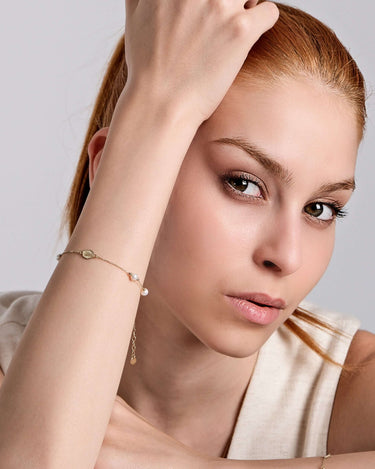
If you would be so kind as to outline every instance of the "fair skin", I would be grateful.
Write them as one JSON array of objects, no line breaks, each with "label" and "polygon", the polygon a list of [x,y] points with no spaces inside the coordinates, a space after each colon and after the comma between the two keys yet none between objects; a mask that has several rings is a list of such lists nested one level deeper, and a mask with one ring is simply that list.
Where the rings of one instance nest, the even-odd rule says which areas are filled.
[{"label": "fair skin", "polygon": [[[233,417],[256,361],[257,352],[267,339],[292,313],[321,277],[329,262],[334,244],[335,224],[332,200],[344,207],[353,191],[345,187],[335,191],[323,192],[319,187],[353,180],[358,139],[351,109],[344,101],[315,83],[290,80],[276,86],[266,87],[234,85],[211,118],[200,127],[186,155],[161,226],[144,283],[152,294],[141,299],[136,317],[138,361],[136,367],[126,366],[118,394],[149,421],[189,445],[216,455],[221,454],[233,425]],[[287,303],[277,320],[266,326],[260,326],[240,318],[227,303],[225,294],[244,291],[265,293],[274,298],[281,298]],[[290,180],[284,181],[236,145],[211,142],[224,137],[239,137],[252,143],[290,173]],[[226,190],[221,177],[228,171],[234,176],[244,172],[262,181],[261,192],[256,184],[250,182],[244,194]],[[303,211],[313,202],[326,203],[324,211],[315,218]],[[220,427],[216,442],[204,438],[205,431],[216,428],[218,414],[226,424]],[[94,176],[98,162],[90,147],[91,175]],[[140,175],[140,190],[146,190],[153,181],[143,181]]]},{"label": "fair skin", "polygon": [[[145,370],[148,382],[126,375],[128,346],[135,316],[147,318],[147,309],[139,301],[139,289],[112,266],[67,255],[60,260],[22,337],[2,385],[0,395],[0,459],[7,468],[122,468],[153,469],[162,467],[191,468],[220,467],[221,463],[242,467],[276,467],[273,462],[227,461],[216,458],[224,436],[219,434],[214,448],[200,448],[192,433],[198,429],[190,422],[184,435],[179,418],[171,431],[190,447],[162,431],[168,427],[167,418],[178,413],[178,398],[175,406],[156,397],[147,410],[145,385],[150,385],[152,393],[157,387],[146,364],[152,357],[139,330],[139,362],[132,371]],[[271,5],[248,2],[252,9],[246,10],[240,0],[200,0],[192,10],[190,1],[128,0],[126,4],[127,62],[129,66],[129,80],[118,101],[107,137],[91,144],[92,186],[81,216],[66,249],[80,249],[91,246],[103,256],[136,273],[156,295],[164,290],[148,272],[157,274],[153,257],[166,243],[158,235],[165,213],[178,205],[178,192],[173,194],[176,206],[169,205],[174,185],[197,130],[222,102],[256,39],[277,21],[277,10]],[[192,281],[193,270],[183,273],[195,288],[194,295],[176,317],[169,313],[177,304],[173,295],[163,296],[173,308],[156,307],[160,324],[169,324],[168,337],[189,340],[183,345],[203,351],[204,374],[198,372],[197,355],[193,352],[195,371],[193,384],[187,383],[175,369],[164,385],[167,393],[189,398],[184,394],[190,385],[195,391],[209,389],[210,396],[220,399],[216,385],[211,387],[219,365],[221,373],[238,361],[238,378],[232,389],[222,388],[226,396],[232,391],[225,429],[226,433],[234,410],[245,385],[245,371],[249,374],[253,356],[275,326],[253,329],[233,317],[220,300],[227,286],[238,288],[231,283],[249,266],[264,283],[253,287],[276,289],[270,293],[284,295],[289,307],[282,312],[287,315],[307,285],[301,284],[296,296],[286,280],[303,258],[303,250],[294,252],[292,265],[283,259],[280,242],[271,236],[266,252],[261,249],[240,231],[218,233],[238,236],[244,241],[234,248],[249,261],[225,253],[228,262],[220,264],[213,278],[195,272],[202,282]],[[293,202],[283,196],[277,199],[283,214],[281,240],[290,246],[295,233],[291,228],[300,219],[297,241],[312,234],[325,240],[324,259],[328,262],[333,237],[325,234],[332,228],[314,229],[301,214],[304,192]],[[209,291],[216,293],[220,313],[209,313],[202,324],[192,313],[195,297],[212,307],[217,300],[209,297]],[[157,364],[155,375],[164,378],[160,355],[171,365],[171,359],[160,336],[161,325],[154,335]],[[229,214],[235,216],[253,206],[219,196],[218,186],[210,183],[208,195],[218,197],[224,210],[227,204],[238,204]],[[341,468],[350,467],[363,467],[375,458],[372,453],[346,456]],[[318,467],[319,458],[303,461],[279,463],[277,467]],[[121,398],[127,393],[138,407],[162,429],[156,428]],[[285,152],[287,147],[271,148],[272,138],[265,148],[274,157],[290,158]],[[222,319],[231,330],[231,337],[215,328],[216,335],[207,329]],[[201,412],[202,403],[186,399],[190,410]],[[189,152],[189,164],[199,164],[198,153]],[[349,167],[345,164],[335,178],[348,177]],[[266,202],[263,206],[276,221],[279,215]],[[300,179],[298,160],[291,159],[292,168]],[[310,272],[309,285],[319,270],[325,270],[322,265]],[[187,254],[199,247],[192,236]],[[262,268],[260,259],[268,258],[275,264]],[[229,239],[220,236],[215,242],[228,247]],[[277,195],[286,194],[285,189],[272,183]],[[172,249],[168,264],[169,276],[175,257]],[[203,423],[212,427],[212,416],[205,414]],[[173,357],[177,364],[179,349],[176,341]],[[373,389],[360,383],[358,388],[370,393]],[[188,159],[182,171],[189,175]],[[354,164],[346,147],[346,160]],[[150,295],[147,300],[160,301],[159,297]],[[207,376],[207,359],[213,365]],[[140,390],[139,403],[133,393]],[[242,128],[243,134],[249,138],[248,129]],[[179,354],[185,372],[189,370]],[[214,272],[212,264],[203,268]],[[366,429],[374,442],[369,424]],[[254,345],[246,345],[250,336]],[[218,218],[217,226],[224,229]]]},{"label": "fair skin", "polygon": [[[275,86],[233,85],[211,118],[200,127],[185,158],[160,229],[145,281],[153,294],[141,299],[136,319],[138,363],[133,368],[127,359],[118,393],[126,402],[154,426],[190,447],[213,457],[221,455],[232,430],[242,397],[256,362],[257,351],[270,335],[286,320],[324,273],[332,253],[336,224],[331,206],[332,200],[343,207],[351,196],[358,142],[357,128],[351,105],[313,80],[288,80]],[[339,454],[372,447],[375,435],[371,425],[360,421],[358,410],[359,393],[371,396],[371,386],[357,386],[357,395],[353,395],[347,379],[341,379],[329,432],[329,449]],[[242,320],[228,308],[223,295],[232,291],[259,291],[285,299],[287,306],[275,323],[262,327]],[[260,149],[291,174],[286,182],[235,145],[210,142],[224,137],[241,137]],[[255,184],[249,184],[244,197],[224,190],[220,176],[227,171],[250,174],[261,180],[268,195],[264,197]],[[348,362],[357,363],[375,348],[375,335],[360,331],[353,342]],[[89,147],[91,183],[94,178],[106,129],[102,129]],[[328,204],[313,217],[305,211],[313,201]],[[360,433],[350,431],[353,413],[357,416]],[[333,187],[328,191],[318,189],[329,184]],[[148,182],[140,186],[147,191]]]}]

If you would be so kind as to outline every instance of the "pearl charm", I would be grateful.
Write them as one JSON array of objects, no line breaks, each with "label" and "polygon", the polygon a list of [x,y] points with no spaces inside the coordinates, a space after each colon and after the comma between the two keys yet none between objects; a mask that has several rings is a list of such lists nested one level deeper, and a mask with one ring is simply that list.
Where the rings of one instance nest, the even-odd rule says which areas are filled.
[{"label": "pearl charm", "polygon": [[147,296],[149,292],[147,288],[143,287],[141,291],[141,296]]},{"label": "pearl charm", "polygon": [[131,280],[133,281],[137,281],[139,280],[139,276],[137,274],[133,273],[129,273],[130,277]]}]

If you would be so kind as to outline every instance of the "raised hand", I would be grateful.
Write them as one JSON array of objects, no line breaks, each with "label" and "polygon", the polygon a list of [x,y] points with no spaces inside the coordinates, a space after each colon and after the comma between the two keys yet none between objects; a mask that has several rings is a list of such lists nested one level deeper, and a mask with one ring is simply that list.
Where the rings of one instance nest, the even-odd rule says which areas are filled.
[{"label": "raised hand", "polygon": [[205,120],[212,114],[223,98],[237,75],[249,51],[258,38],[275,23],[278,17],[277,7],[273,3],[267,2],[256,5],[256,1],[245,2],[240,0],[159,0],[126,0],[126,25],[125,29],[126,59],[129,74],[127,87],[140,86],[152,96],[176,103],[182,103],[200,116],[201,121]]}]

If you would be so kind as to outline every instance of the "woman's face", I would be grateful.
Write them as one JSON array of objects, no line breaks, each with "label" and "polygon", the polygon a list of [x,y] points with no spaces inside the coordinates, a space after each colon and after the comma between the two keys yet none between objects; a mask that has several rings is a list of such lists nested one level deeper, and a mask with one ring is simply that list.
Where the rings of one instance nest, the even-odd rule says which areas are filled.
[{"label": "woman's face", "polygon": [[[151,294],[141,299],[140,308],[196,341],[197,339],[210,348],[230,356],[243,357],[253,354],[280,325],[287,319],[324,273],[333,251],[335,232],[335,213],[346,204],[352,193],[358,138],[355,116],[349,104],[341,97],[316,82],[290,80],[276,85],[234,84],[214,114],[199,128],[183,162],[155,244],[145,282]],[[228,297],[244,293],[261,293],[284,302],[285,306],[275,318],[271,315],[247,319],[232,305]],[[258,303],[266,300],[258,297]]]}]

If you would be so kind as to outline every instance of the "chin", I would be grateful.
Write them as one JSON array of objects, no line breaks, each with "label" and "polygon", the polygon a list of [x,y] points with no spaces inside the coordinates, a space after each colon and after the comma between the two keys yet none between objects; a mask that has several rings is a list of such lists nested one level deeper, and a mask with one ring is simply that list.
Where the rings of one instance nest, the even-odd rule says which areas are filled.
[{"label": "chin", "polygon": [[259,351],[259,350],[266,341],[273,331],[271,333],[265,330],[249,331],[240,330],[230,332],[228,330],[221,334],[217,333],[213,336],[205,337],[205,340],[201,340],[209,349],[226,356],[234,358],[245,358],[253,355]]}]

